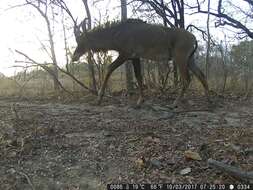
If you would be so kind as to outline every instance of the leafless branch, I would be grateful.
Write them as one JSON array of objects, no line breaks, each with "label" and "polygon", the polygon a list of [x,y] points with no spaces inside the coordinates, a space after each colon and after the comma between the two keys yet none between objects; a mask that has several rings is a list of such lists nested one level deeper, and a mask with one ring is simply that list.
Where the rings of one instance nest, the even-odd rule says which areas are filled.
[{"label": "leafless branch", "polygon": [[84,84],[80,81],[73,75],[69,72],[59,67],[58,68],[59,70],[68,76],[80,85],[80,86],[89,91],[93,94],[97,95],[97,91],[95,91],[91,89]]},{"label": "leafless branch", "polygon": [[59,81],[55,75],[54,71],[50,68],[47,66],[43,64],[41,64],[37,62],[31,58],[26,54],[18,50],[15,50],[15,52],[23,56],[34,64],[42,68],[50,74],[61,88],[63,88],[61,89],[69,94],[71,94],[71,92],[70,92],[64,88],[60,81]]},{"label": "leafless branch", "polygon": [[[216,11],[218,12],[209,12],[209,14],[218,18],[217,22],[215,24],[216,27],[221,26],[223,26],[227,25],[237,29],[240,29],[245,33],[251,38],[253,38],[253,31],[244,24],[240,22],[240,21],[225,13],[224,14],[224,9],[222,5],[222,0],[219,0],[218,3],[217,9]],[[197,0],[197,11],[193,13],[195,14],[198,13],[208,14],[208,11],[203,10],[201,9],[201,5],[199,1],[200,0]],[[242,0],[244,1],[248,3],[249,3],[249,5],[253,6],[253,1],[249,0]]]},{"label": "leafless branch", "polygon": [[19,4],[11,6],[4,10],[4,11],[8,11],[12,9],[23,7],[27,5],[27,3],[22,3],[24,4]]},{"label": "leafless branch", "polygon": [[243,171],[233,166],[228,165],[218,161],[211,159],[209,159],[208,162],[210,165],[226,173],[227,173],[232,176],[243,181],[247,181],[252,182],[253,180],[253,172],[249,172]]}]

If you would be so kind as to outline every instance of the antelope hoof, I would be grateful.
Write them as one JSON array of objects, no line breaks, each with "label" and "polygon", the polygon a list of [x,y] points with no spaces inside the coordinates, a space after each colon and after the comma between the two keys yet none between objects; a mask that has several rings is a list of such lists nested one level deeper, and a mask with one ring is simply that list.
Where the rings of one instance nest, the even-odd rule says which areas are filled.
[{"label": "antelope hoof", "polygon": [[212,106],[210,107],[214,106],[214,103],[211,99],[207,98],[207,100],[208,106]]},{"label": "antelope hoof", "polygon": [[98,92],[98,97],[100,98],[102,96],[102,92],[101,88]]},{"label": "antelope hoof", "polygon": [[142,105],[144,101],[145,100],[141,97],[140,97],[137,102],[137,105],[138,107]]},{"label": "antelope hoof", "polygon": [[101,105],[102,100],[102,96],[99,95],[97,102],[97,105]]},{"label": "antelope hoof", "polygon": [[97,105],[101,105],[103,94],[102,96],[102,91],[100,89],[98,92],[98,96]]},{"label": "antelope hoof", "polygon": [[175,100],[172,105],[173,110],[174,109],[179,107],[178,106],[179,100]]},{"label": "antelope hoof", "polygon": [[101,105],[102,99],[99,97],[97,101],[97,105]]}]

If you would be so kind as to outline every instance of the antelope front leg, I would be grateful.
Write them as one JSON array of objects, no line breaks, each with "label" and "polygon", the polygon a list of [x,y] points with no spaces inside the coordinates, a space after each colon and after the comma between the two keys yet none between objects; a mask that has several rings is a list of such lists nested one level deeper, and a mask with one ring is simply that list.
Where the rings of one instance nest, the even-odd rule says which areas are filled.
[{"label": "antelope front leg", "polygon": [[144,100],[143,95],[143,80],[141,71],[141,67],[140,58],[134,58],[132,61],[134,69],[135,76],[138,84],[139,92],[139,97],[137,102],[137,106],[141,105],[142,104]]},{"label": "antelope front leg", "polygon": [[113,71],[119,67],[121,65],[127,60],[124,55],[119,55],[115,61],[111,64],[108,66],[108,70],[104,81],[101,88],[98,93],[98,105],[100,105],[103,97],[104,96],[104,92],[107,85],[109,79]]},{"label": "antelope front leg", "polygon": [[180,93],[176,99],[173,103],[173,108],[175,108],[179,105],[178,104],[182,99],[185,93],[185,92],[187,89],[190,83],[190,80],[185,80],[187,81],[181,81],[183,82],[183,86]]}]

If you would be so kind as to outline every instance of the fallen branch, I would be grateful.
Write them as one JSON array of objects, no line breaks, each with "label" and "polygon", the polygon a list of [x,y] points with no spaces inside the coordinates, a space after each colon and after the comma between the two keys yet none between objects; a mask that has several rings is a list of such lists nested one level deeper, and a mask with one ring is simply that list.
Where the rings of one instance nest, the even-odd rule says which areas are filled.
[{"label": "fallen branch", "polygon": [[202,108],[204,109],[196,109],[188,110],[174,111],[171,113],[177,113],[178,114],[183,113],[196,112],[211,112],[214,110],[210,109],[206,109]]},{"label": "fallen branch", "polygon": [[15,116],[15,120],[18,120],[16,121],[20,120],[20,119],[17,109],[17,105],[15,102],[11,107],[12,110]]},{"label": "fallen branch", "polygon": [[35,188],[29,176],[25,173],[21,171],[18,171],[14,169],[11,169],[11,171],[14,175],[16,173],[26,178],[27,182],[30,186],[32,190],[35,190]]},{"label": "fallen branch", "polygon": [[81,82],[73,75],[69,72],[63,69],[58,66],[57,66],[59,70],[70,77],[82,87],[87,90],[91,92],[92,94],[97,95],[97,91],[96,91],[92,89],[91,89]]},{"label": "fallen branch", "polygon": [[228,165],[218,161],[212,159],[208,159],[208,163],[209,165],[214,167],[221,171],[226,173],[233,177],[234,177],[242,181],[244,181],[252,183],[253,181],[253,172],[242,171],[242,170],[233,166]]},{"label": "fallen branch", "polygon": [[14,51],[23,56],[36,65],[42,68],[50,74],[61,88],[64,91],[71,95],[73,94],[70,92],[66,89],[65,89],[61,83],[55,75],[53,71],[47,66],[43,64],[37,62],[24,53],[20,51],[16,50]]}]

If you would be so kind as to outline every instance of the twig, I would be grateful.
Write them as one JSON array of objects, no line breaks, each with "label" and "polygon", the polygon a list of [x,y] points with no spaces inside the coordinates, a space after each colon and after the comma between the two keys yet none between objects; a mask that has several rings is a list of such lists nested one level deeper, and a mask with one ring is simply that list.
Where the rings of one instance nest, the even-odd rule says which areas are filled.
[{"label": "twig", "polygon": [[[203,30],[196,26],[192,24],[191,24],[187,26],[186,29],[188,32],[190,27],[191,29],[191,27],[195,29],[200,32],[201,32],[203,40],[206,40],[207,33]],[[217,45],[216,44],[211,37],[211,41],[213,45]]]},{"label": "twig", "polygon": [[17,108],[16,105],[18,105],[14,103],[11,107],[12,110],[15,116],[15,119],[17,120],[21,119],[20,118],[18,114]]},{"label": "twig", "polygon": [[219,170],[224,172],[240,180],[245,181],[252,183],[253,181],[253,171],[249,172],[240,170],[240,169],[233,166],[228,165],[218,161],[212,159],[208,159],[208,164],[218,169]]},{"label": "twig", "polygon": [[16,170],[14,171],[20,175],[24,176],[26,179],[32,190],[35,190],[34,186],[30,178],[26,173],[19,171]]},{"label": "twig", "polygon": [[176,114],[182,113],[195,112],[206,112],[204,111],[208,112],[209,110],[209,112],[213,110],[210,109],[197,109],[193,110],[186,110],[176,111],[172,111],[172,113],[178,113]]},{"label": "twig", "polygon": [[24,4],[19,4],[11,6],[4,10],[5,11],[9,11],[9,10],[18,8],[23,7],[29,4],[27,3],[22,3]]}]

